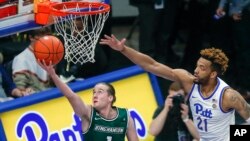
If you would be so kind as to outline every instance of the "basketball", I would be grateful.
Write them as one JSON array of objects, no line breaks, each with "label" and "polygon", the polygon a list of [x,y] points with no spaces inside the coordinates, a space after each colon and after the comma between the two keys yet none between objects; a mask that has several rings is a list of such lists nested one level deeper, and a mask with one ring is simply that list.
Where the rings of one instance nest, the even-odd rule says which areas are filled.
[{"label": "basketball", "polygon": [[49,65],[51,60],[53,65],[55,65],[59,63],[62,59],[64,55],[64,47],[62,43],[57,37],[51,35],[48,35],[44,36],[35,41],[34,46],[34,54],[37,60],[38,59],[42,61],[43,59],[47,65]]}]

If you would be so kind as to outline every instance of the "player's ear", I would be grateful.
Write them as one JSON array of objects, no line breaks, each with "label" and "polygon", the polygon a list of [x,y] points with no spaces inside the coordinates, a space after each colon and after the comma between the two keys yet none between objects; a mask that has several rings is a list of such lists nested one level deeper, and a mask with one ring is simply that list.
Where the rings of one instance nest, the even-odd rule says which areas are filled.
[{"label": "player's ear", "polygon": [[217,71],[212,71],[212,73],[210,75],[211,78],[216,78],[218,74]]},{"label": "player's ear", "polygon": [[112,102],[114,98],[112,95],[109,95],[109,100]]}]

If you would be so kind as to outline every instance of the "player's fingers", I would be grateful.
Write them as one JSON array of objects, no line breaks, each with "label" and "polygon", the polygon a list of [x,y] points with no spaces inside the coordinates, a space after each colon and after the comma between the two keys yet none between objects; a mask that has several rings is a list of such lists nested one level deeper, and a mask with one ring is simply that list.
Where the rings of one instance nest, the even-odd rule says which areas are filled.
[{"label": "player's fingers", "polygon": [[41,64],[41,63],[40,59],[37,59],[37,62],[40,66]]},{"label": "player's fingers", "polygon": [[106,39],[101,39],[100,43],[103,44],[108,44],[108,40]]},{"label": "player's fingers", "polygon": [[121,40],[121,44],[125,44],[126,40],[126,38],[124,38]]},{"label": "player's fingers", "polygon": [[119,40],[112,34],[111,35],[112,39],[117,40],[115,41]]},{"label": "player's fingers", "polygon": [[107,39],[111,39],[111,37],[105,34],[104,37]]}]

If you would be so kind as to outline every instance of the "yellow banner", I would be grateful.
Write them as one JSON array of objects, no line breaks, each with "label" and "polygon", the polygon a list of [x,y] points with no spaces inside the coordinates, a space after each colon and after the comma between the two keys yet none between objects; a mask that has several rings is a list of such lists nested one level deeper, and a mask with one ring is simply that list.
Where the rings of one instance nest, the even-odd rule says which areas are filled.
[{"label": "yellow banner", "polygon": [[[16,141],[39,140],[43,141],[54,140],[62,141],[71,139],[72,140],[77,141],[81,140],[81,127],[80,120],[74,113],[69,103],[65,97],[57,97],[41,102],[36,103],[19,108],[14,109],[9,111],[2,112],[0,116],[5,135],[1,135],[1,139],[5,136],[7,141]],[[148,130],[150,122],[151,122],[153,113],[157,106],[157,102],[153,88],[148,73],[142,73],[125,78],[112,82],[111,82],[116,90],[117,100],[114,105],[118,107],[124,107],[129,109],[131,115],[135,122],[136,126],[137,133],[141,141],[152,141],[153,137],[149,135]],[[87,104],[92,104],[92,87],[87,89],[77,92]],[[77,82],[82,84],[90,82],[88,80],[84,80],[80,82]],[[46,95],[50,95],[49,91],[46,93],[40,93]]]}]

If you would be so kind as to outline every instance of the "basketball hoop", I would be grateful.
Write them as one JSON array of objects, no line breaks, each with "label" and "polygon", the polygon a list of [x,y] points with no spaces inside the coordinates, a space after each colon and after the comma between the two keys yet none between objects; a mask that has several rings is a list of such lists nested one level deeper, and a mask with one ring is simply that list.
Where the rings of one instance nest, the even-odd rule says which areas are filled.
[{"label": "basketball hoop", "polygon": [[54,20],[55,29],[58,34],[63,37],[64,41],[65,53],[65,59],[69,62],[73,62],[74,64],[78,63],[82,64],[88,62],[95,62],[94,58],[95,48],[102,30],[105,22],[109,15],[110,7],[108,4],[97,2],[74,2],[70,1],[72,2],[52,3],[50,5],[50,13]]}]

